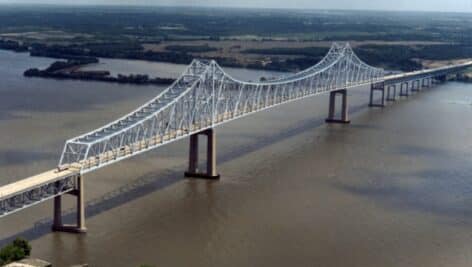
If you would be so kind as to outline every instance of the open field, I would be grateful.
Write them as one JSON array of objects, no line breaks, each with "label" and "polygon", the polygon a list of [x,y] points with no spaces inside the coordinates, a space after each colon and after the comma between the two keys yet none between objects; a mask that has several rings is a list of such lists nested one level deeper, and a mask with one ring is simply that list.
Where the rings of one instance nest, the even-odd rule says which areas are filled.
[{"label": "open field", "polygon": [[[326,51],[332,45],[332,41],[304,41],[300,42],[290,41],[262,40],[258,41],[254,40],[245,41],[241,40],[224,40],[220,41],[202,40],[195,40],[191,41],[163,41],[157,44],[143,44],[144,51],[161,52],[172,52],[174,46],[187,47],[191,55],[198,58],[226,58],[235,59],[241,64],[252,64],[258,62],[270,62],[273,56],[277,56],[281,59],[291,59],[304,57],[303,53],[299,54],[286,54],[274,53],[276,54],[266,53],[262,54],[257,52],[262,50],[283,48],[284,49],[305,49],[315,47],[324,48]],[[430,41],[354,41],[350,42],[351,46],[355,48],[367,45],[411,46],[444,45],[449,43],[444,42]],[[191,51],[193,47],[206,47],[213,48],[212,51],[197,52]],[[325,53],[323,49],[321,54]]]},{"label": "open field", "polygon": [[441,63],[445,59],[458,60],[472,58],[472,14],[405,12],[299,10],[261,9],[248,9],[149,7],[79,7],[75,8],[56,6],[0,6],[0,48],[18,51],[30,51],[32,55],[60,58],[95,57],[132,59],[187,64],[194,58],[214,59],[224,66],[285,71],[296,71],[312,65],[319,61],[333,41],[350,42],[361,58],[370,64],[392,70],[409,71],[424,67],[421,62],[426,60]]}]

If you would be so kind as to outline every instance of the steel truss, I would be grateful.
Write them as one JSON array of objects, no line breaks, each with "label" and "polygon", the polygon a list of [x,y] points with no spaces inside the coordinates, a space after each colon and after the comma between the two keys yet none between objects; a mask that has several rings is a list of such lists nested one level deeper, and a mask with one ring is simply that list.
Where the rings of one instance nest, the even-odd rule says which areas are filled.
[{"label": "steel truss", "polygon": [[324,58],[316,65],[298,73],[265,82],[245,82],[234,79],[229,75],[214,61],[194,60],[173,84],[156,97],[129,114],[96,130],[69,140],[65,144],[57,170],[53,170],[0,188],[0,218],[54,197],[77,190],[77,180],[80,175],[97,169],[191,135],[268,108],[307,97],[335,91],[345,93],[348,88],[369,84],[382,87],[394,84],[401,84],[401,95],[403,91],[403,85],[411,82],[431,78],[440,78],[446,75],[462,72],[471,67],[472,62],[432,69],[386,76],[382,69],[372,67],[361,61],[354,53],[348,44],[339,45],[335,43]]},{"label": "steel truss", "polygon": [[2,217],[20,210],[37,204],[52,198],[56,196],[64,194],[70,192],[76,188],[76,179],[77,175],[67,177],[59,179],[61,180],[50,181],[34,188],[31,188],[21,192],[16,192],[15,194],[5,197],[0,197],[0,217]]},{"label": "steel truss", "polygon": [[246,82],[235,79],[229,75],[214,61],[194,60],[174,83],[155,98],[129,114],[96,130],[69,140],[66,143],[58,167],[62,169],[73,167],[80,169],[80,173],[86,173],[124,159],[177,140],[218,125],[268,108],[299,99],[341,89],[382,81],[384,77],[384,70],[367,65],[358,58],[347,43],[342,45],[335,43],[324,58],[316,65],[301,72],[279,79],[262,82]]}]

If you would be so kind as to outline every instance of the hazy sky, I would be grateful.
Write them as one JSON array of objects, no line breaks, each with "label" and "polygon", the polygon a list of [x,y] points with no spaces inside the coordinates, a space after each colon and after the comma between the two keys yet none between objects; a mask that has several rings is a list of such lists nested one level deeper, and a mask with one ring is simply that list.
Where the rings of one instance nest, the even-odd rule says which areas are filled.
[{"label": "hazy sky", "polygon": [[109,4],[132,5],[173,5],[196,6],[242,7],[248,7],[289,8],[335,9],[365,9],[388,10],[414,10],[437,11],[447,11],[472,12],[472,0],[293,0],[289,1],[285,0],[194,0],[64,0],[0,0],[0,3],[32,3],[55,4],[66,4],[70,2],[76,4]]}]

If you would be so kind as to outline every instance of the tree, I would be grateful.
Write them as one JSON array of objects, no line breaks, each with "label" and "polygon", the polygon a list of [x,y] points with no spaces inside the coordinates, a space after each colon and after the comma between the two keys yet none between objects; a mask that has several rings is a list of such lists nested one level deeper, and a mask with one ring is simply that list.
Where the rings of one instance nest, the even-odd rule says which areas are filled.
[{"label": "tree", "polygon": [[12,244],[10,244],[6,246],[0,251],[0,260],[2,264],[6,264],[11,262],[20,260],[26,257],[25,253],[23,249]]},{"label": "tree", "polygon": [[4,247],[0,250],[0,265],[8,264],[8,263],[20,260],[30,255],[31,251],[31,246],[28,242],[28,241],[22,238],[17,238],[10,244]]},{"label": "tree", "polygon": [[17,247],[22,249],[24,252],[25,256],[30,256],[31,250],[32,250],[31,246],[27,240],[23,238],[17,238],[13,241],[13,245]]}]

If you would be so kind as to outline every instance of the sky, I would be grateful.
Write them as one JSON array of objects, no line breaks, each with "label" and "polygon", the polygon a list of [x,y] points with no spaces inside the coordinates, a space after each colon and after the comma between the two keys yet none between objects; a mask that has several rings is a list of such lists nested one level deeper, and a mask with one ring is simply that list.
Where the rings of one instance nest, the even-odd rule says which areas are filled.
[{"label": "sky", "polygon": [[[472,0],[293,0],[289,1],[285,0],[69,0],[72,4],[119,5],[155,5],[178,6],[202,6],[225,7],[273,8],[326,9],[341,9],[382,10],[397,10],[420,11],[434,11],[457,12],[472,12]],[[69,1],[59,0],[0,0],[0,3],[6,3],[10,4],[19,3],[52,4],[67,4]]]}]

